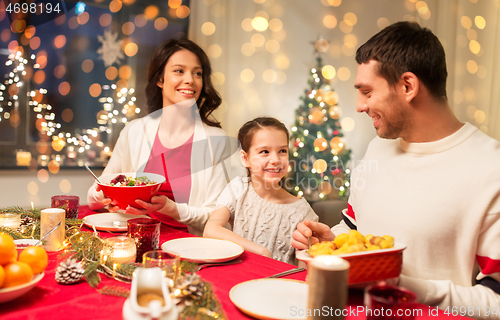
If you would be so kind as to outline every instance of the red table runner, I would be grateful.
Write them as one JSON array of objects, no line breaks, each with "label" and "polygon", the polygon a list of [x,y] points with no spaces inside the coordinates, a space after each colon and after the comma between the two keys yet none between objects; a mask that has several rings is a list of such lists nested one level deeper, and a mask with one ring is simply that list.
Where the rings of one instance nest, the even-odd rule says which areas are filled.
[{"label": "red table runner", "polygon": [[[49,253],[49,264],[45,272],[45,276],[34,289],[19,298],[6,303],[0,304],[0,319],[5,320],[42,319],[70,319],[75,320],[82,319],[105,320],[122,319],[122,309],[126,298],[102,295],[92,288],[85,281],[72,285],[60,285],[55,280],[55,271],[60,261],[57,253]],[[217,267],[203,269],[199,273],[202,278],[211,283],[217,296],[221,303],[228,319],[253,319],[238,310],[229,298],[229,290],[237,284],[245,281],[261,278],[293,268],[291,265],[247,252],[244,252],[241,256],[243,263],[229,266]],[[365,319],[362,291],[350,290],[348,305],[346,309],[347,315],[346,319]],[[194,236],[186,232],[167,225],[161,225],[160,243],[173,239]],[[421,312],[415,319],[430,319],[437,320],[449,317],[442,312],[423,305],[419,305]],[[114,285],[130,289],[130,284],[122,283],[101,274],[102,281],[98,288],[108,285]],[[293,279],[305,281],[306,272],[301,272],[285,277],[289,279]],[[79,218],[95,212],[89,210],[87,206],[81,206]],[[114,236],[107,232],[100,232],[101,237]],[[177,228],[183,228],[180,224]]]}]

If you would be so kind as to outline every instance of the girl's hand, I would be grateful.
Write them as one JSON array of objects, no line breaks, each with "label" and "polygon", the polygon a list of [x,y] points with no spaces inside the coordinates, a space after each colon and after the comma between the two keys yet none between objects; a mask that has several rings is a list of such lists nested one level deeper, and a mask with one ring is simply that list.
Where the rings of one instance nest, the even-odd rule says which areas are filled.
[{"label": "girl's hand", "polygon": [[325,224],[308,220],[306,220],[297,225],[297,229],[293,232],[291,244],[294,248],[301,250],[308,249],[308,242],[307,238],[310,237],[311,239],[311,245],[323,241],[330,241],[334,240],[335,236],[331,230],[330,227]]},{"label": "girl's hand", "polygon": [[[138,198],[135,202],[144,209],[141,209],[129,206],[126,208],[125,213],[129,214],[140,215],[146,215],[151,213],[156,212],[161,210],[164,213],[168,214],[168,211],[171,210],[172,204],[176,209],[175,203],[167,197],[163,195],[159,196],[155,196],[151,198],[151,202],[149,203],[139,199]],[[167,209],[163,211],[162,209]]]},{"label": "girl's hand", "polygon": [[[96,200],[102,204],[106,206],[107,204],[109,212],[116,212],[120,210],[121,208],[118,206],[116,205],[118,204],[116,200],[113,200],[104,196],[104,195],[102,192],[97,194],[97,197],[100,197]],[[96,191],[101,191],[101,189],[99,185],[96,185]]]},{"label": "girl's hand", "polygon": [[272,254],[266,247],[262,247],[261,253],[260,251],[259,253],[260,255],[273,259]]}]

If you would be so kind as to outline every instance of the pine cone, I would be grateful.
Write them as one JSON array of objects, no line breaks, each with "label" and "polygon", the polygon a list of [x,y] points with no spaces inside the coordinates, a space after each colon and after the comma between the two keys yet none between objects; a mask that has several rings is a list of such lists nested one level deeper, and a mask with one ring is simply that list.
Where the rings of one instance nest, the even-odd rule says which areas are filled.
[{"label": "pine cone", "polygon": [[21,218],[21,222],[17,230],[19,232],[21,232],[28,227],[32,225],[35,221],[32,217],[26,216],[22,216]]},{"label": "pine cone", "polygon": [[61,262],[56,271],[55,278],[58,283],[63,284],[72,284],[77,282],[81,280],[83,276],[84,272],[83,264],[75,259],[68,259],[68,260]]}]

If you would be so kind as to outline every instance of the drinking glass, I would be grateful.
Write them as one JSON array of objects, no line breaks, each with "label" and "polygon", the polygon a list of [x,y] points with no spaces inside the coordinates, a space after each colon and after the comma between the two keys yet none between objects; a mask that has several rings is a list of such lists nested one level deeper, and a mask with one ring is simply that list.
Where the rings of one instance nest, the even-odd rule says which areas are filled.
[{"label": "drinking glass", "polygon": [[178,282],[180,275],[180,259],[179,255],[168,253],[161,250],[154,250],[143,253],[143,266],[146,268],[151,268],[158,267],[162,270],[165,277],[171,279],[170,286],[172,286]]},{"label": "drinking glass", "polygon": [[419,310],[416,306],[417,297],[415,293],[407,289],[400,287],[383,284],[370,286],[365,289],[364,302],[367,308],[366,312],[367,320],[376,320],[380,319],[389,320],[411,320],[415,319],[415,315]]},{"label": "drinking glass", "polygon": [[161,221],[155,219],[145,218],[138,218],[134,219],[127,220],[127,226],[128,231],[127,236],[134,239],[137,249],[136,254],[136,262],[141,263],[143,255],[145,252],[159,249],[159,242]]}]

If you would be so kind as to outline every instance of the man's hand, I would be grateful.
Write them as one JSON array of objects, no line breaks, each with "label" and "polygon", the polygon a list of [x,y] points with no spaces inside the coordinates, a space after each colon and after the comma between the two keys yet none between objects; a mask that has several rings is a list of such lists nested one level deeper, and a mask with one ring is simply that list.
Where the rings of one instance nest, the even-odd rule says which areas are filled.
[{"label": "man's hand", "polygon": [[329,241],[334,240],[335,236],[331,230],[330,227],[325,224],[308,220],[306,220],[297,225],[297,229],[293,233],[293,238],[291,242],[292,247],[301,250],[308,249],[308,242],[307,238],[311,236],[311,244],[317,243],[323,241]]}]

